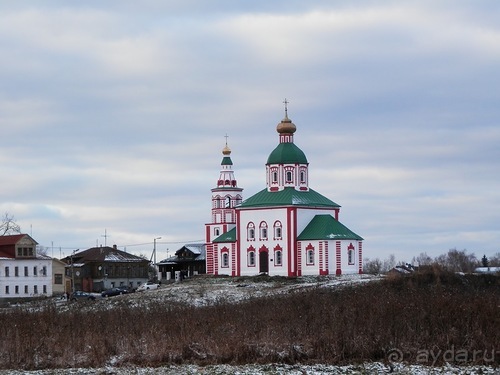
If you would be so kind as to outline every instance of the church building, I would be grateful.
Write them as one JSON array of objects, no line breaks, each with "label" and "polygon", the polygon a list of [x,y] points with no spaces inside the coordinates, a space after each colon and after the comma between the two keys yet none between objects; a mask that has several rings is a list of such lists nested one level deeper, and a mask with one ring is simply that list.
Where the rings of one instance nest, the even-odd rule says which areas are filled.
[{"label": "church building", "polygon": [[362,238],[342,224],[339,220],[340,206],[309,187],[309,163],[303,151],[294,144],[295,125],[288,117],[287,109],[285,106],[285,117],[277,126],[279,142],[275,149],[270,153],[265,166],[266,188],[245,200],[241,197],[243,189],[238,186],[232,167],[231,152],[227,144],[222,151],[223,156],[219,178],[216,187],[212,189],[211,223],[205,224],[206,258],[206,269],[208,274],[238,276],[250,276],[264,273],[273,276],[334,275],[362,273]]}]

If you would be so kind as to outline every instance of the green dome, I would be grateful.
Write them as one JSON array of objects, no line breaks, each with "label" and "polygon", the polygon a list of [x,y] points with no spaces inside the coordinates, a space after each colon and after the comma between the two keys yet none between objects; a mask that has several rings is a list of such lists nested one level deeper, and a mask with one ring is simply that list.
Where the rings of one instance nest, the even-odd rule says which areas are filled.
[{"label": "green dome", "polygon": [[308,164],[305,154],[293,143],[280,143],[271,153],[268,158],[267,164]]}]

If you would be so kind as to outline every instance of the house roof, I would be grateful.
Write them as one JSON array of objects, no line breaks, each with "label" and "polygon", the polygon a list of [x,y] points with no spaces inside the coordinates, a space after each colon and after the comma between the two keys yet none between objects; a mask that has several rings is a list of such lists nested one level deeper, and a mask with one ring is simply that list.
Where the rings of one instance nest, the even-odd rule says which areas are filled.
[{"label": "house roof", "polygon": [[65,258],[66,262],[71,261],[71,257],[73,262],[74,263],[102,262],[148,262],[148,260],[138,256],[119,250],[116,248],[107,246],[103,247],[101,246],[92,248],[76,253],[72,256],[68,256]]},{"label": "house roof", "polygon": [[219,243],[236,242],[237,238],[236,237],[236,227],[235,227],[230,230],[224,233],[213,240],[214,243]]},{"label": "house roof", "polygon": [[353,232],[330,215],[324,214],[320,215],[316,215],[309,223],[300,234],[297,239],[302,240],[363,240],[363,238]]},{"label": "house roof", "polygon": [[308,162],[304,152],[293,143],[280,143],[271,153],[268,158],[267,164],[308,164]]},{"label": "house roof", "polygon": [[36,241],[31,238],[28,234],[14,234],[16,235],[12,235],[0,236],[0,246],[7,245],[14,245],[18,242],[23,238],[27,236],[28,237],[33,241],[36,243],[38,243]]},{"label": "house roof", "polygon": [[238,206],[242,208],[253,207],[291,206],[323,207],[334,208],[339,208],[340,206],[334,202],[317,192],[311,189],[307,191],[298,191],[291,187],[287,187],[280,191],[275,191],[271,192],[266,189],[264,189],[245,200]]},{"label": "house roof", "polygon": [[175,255],[160,261],[156,264],[174,264],[187,261],[178,255],[182,254],[186,250],[192,253],[195,261],[205,261],[206,257],[206,251],[204,243],[195,243],[191,244],[186,244],[176,251]]}]

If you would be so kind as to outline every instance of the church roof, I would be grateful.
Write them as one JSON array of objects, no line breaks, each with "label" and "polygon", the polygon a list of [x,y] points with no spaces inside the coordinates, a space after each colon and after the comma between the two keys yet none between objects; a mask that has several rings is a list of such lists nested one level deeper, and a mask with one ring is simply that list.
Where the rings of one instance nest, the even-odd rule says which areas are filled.
[{"label": "church roof", "polygon": [[318,207],[339,208],[340,206],[334,202],[317,192],[311,189],[307,191],[298,191],[291,187],[287,187],[280,191],[269,192],[266,188],[245,200],[238,207],[244,208],[251,207],[261,207],[284,206],[299,206]]},{"label": "church roof", "polygon": [[267,164],[308,164],[307,158],[302,150],[293,143],[284,142],[279,144],[271,153],[268,158]]},{"label": "church roof", "polygon": [[330,215],[323,214],[321,215],[316,215],[309,223],[296,239],[300,240],[363,240],[363,238],[353,232]]},{"label": "church roof", "polygon": [[214,243],[221,243],[232,242],[236,242],[236,227],[235,227],[230,230],[224,233],[218,237],[213,240]]}]

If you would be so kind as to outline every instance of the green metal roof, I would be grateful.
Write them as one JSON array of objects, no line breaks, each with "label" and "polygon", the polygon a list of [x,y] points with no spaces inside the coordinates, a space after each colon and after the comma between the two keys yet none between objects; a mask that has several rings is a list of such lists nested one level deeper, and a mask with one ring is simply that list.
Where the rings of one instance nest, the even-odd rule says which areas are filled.
[{"label": "green metal roof", "polygon": [[293,143],[280,143],[271,153],[268,158],[267,164],[307,164],[308,162],[306,157],[302,150],[301,150]]},{"label": "green metal roof", "polygon": [[221,165],[233,165],[231,158],[228,156],[224,156],[222,160]]},{"label": "green metal roof", "polygon": [[340,207],[339,205],[315,191],[311,189],[307,191],[298,191],[291,187],[278,191],[270,192],[266,189],[263,190],[255,194],[241,203],[238,207],[244,208],[251,207],[295,206],[325,207],[334,208]]},{"label": "green metal roof", "polygon": [[235,227],[230,230],[224,233],[218,237],[213,240],[213,242],[221,243],[232,242],[236,242],[236,227]]},{"label": "green metal roof", "polygon": [[306,227],[300,234],[297,239],[302,240],[363,240],[363,238],[353,232],[342,224],[332,216],[323,214],[324,215],[316,215],[309,223]]}]

